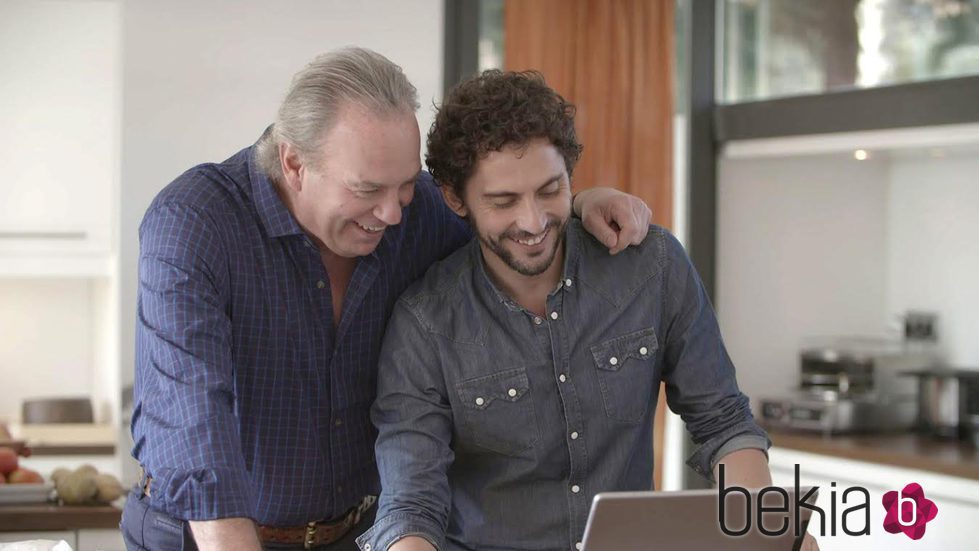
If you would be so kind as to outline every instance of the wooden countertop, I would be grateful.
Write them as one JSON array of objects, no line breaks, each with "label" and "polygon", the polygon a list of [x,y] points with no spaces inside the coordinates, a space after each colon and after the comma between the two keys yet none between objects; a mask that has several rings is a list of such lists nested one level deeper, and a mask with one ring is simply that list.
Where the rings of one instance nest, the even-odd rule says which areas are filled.
[{"label": "wooden countertop", "polygon": [[979,452],[974,445],[968,442],[942,440],[914,433],[896,433],[823,436],[815,433],[790,432],[767,429],[774,446],[794,450],[835,457],[904,468],[920,470],[979,481]]},{"label": "wooden countertop", "polygon": [[32,504],[30,505],[0,505],[0,532],[21,532],[53,530],[100,529],[111,529],[118,528],[121,518],[121,510],[111,506],[66,506],[51,504]]},{"label": "wooden countertop", "polygon": [[48,444],[28,445],[31,451],[33,456],[50,456],[73,455],[106,455],[110,456],[115,454],[116,449],[114,445],[91,444],[76,444]]}]

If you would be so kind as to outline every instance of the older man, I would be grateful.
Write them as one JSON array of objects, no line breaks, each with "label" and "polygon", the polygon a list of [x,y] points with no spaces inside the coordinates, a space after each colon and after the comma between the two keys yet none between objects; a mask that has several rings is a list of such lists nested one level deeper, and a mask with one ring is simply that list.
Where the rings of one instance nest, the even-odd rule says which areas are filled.
[{"label": "older man", "polygon": [[[321,56],[296,76],[275,122],[256,143],[221,163],[194,166],[165,188],[150,205],[141,226],[133,454],[146,473],[122,515],[124,536],[130,549],[249,549],[303,547],[354,549],[353,538],[368,524],[378,483],[373,450],[375,432],[367,416],[376,388],[376,364],[383,332],[397,296],[434,263],[470,240],[469,228],[450,211],[420,165],[416,92],[399,67],[374,52],[354,47]],[[583,221],[614,253],[643,240],[650,211],[639,201],[609,189],[578,197]]]},{"label": "older man", "polygon": [[539,74],[490,71],[456,87],[444,101],[428,139],[428,165],[453,210],[467,219],[476,234],[472,242],[432,268],[395,306],[381,352],[378,397],[372,416],[378,427],[377,456],[383,487],[376,525],[359,539],[363,551],[579,550],[590,504],[598,492],[650,489],[652,482],[652,427],[660,381],[665,382],[668,404],[683,418],[698,447],[687,463],[708,479],[723,462],[728,483],[760,488],[771,483],[765,452],[770,441],[752,417],[747,397],[740,392],[713,311],[696,272],[676,238],[655,226],[640,245],[613,257],[572,218],[571,175],[581,150],[574,129],[574,108],[544,84]]}]

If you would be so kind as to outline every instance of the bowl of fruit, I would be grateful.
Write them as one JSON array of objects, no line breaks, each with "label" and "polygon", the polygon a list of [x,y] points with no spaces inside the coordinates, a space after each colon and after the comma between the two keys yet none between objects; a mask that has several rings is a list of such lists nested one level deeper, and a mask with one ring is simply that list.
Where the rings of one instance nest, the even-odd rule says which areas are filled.
[{"label": "bowl of fruit", "polygon": [[5,444],[0,446],[0,505],[7,504],[42,503],[51,499],[54,488],[54,484],[46,483],[43,477],[37,472],[20,465],[18,450]]}]

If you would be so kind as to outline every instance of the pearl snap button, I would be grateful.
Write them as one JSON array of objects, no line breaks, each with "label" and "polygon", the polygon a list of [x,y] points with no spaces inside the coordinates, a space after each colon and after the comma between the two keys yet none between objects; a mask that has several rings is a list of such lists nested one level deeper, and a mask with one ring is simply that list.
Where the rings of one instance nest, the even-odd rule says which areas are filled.
[{"label": "pearl snap button", "polygon": [[559,316],[557,312],[552,312],[550,315],[551,319],[553,320],[557,320]]},{"label": "pearl snap button", "polygon": [[480,406],[484,405],[485,401],[482,397],[477,397],[475,401],[476,405],[479,406]]},{"label": "pearl snap button", "polygon": [[563,383],[566,382],[567,378],[564,374],[560,374],[559,377],[559,381]]},{"label": "pearl snap button", "polygon": [[542,318],[538,317],[535,317],[533,320],[534,324],[539,325],[541,325],[543,321]]},{"label": "pearl snap button", "polygon": [[508,396],[512,397],[516,397],[517,393],[518,392],[514,389],[512,388],[508,390]]},{"label": "pearl snap button", "polygon": [[576,440],[579,436],[578,432],[572,432],[570,436],[572,440]]},{"label": "pearl snap button", "polygon": [[572,493],[576,493],[576,494],[580,492],[580,487],[577,485],[573,485],[571,488]]},{"label": "pearl snap button", "polygon": [[638,352],[642,355],[646,355],[648,351],[649,350],[645,347],[641,347]]},{"label": "pearl snap button", "polygon": [[609,363],[614,366],[618,364],[618,359],[614,356],[609,359]]}]

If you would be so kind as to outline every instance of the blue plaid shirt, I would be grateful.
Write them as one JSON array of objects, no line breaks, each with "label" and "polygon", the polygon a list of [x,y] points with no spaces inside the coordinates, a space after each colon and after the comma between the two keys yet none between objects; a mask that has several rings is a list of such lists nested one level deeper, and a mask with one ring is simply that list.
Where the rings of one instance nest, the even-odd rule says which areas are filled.
[{"label": "blue plaid shirt", "polygon": [[397,297],[432,264],[471,239],[469,228],[446,207],[429,174],[421,174],[401,224],[388,228],[376,251],[360,260],[347,289],[340,327],[334,328],[329,280],[318,252],[255,163],[253,146],[218,164],[199,165],[180,176],[155,198],[141,223],[136,350],[135,408],[132,423],[134,455],[151,477],[151,506],[177,518],[194,520],[247,516],[263,524],[289,526],[340,515],[365,495],[379,492],[373,449],[376,433],[368,418],[376,389],[376,365],[384,329]]}]

